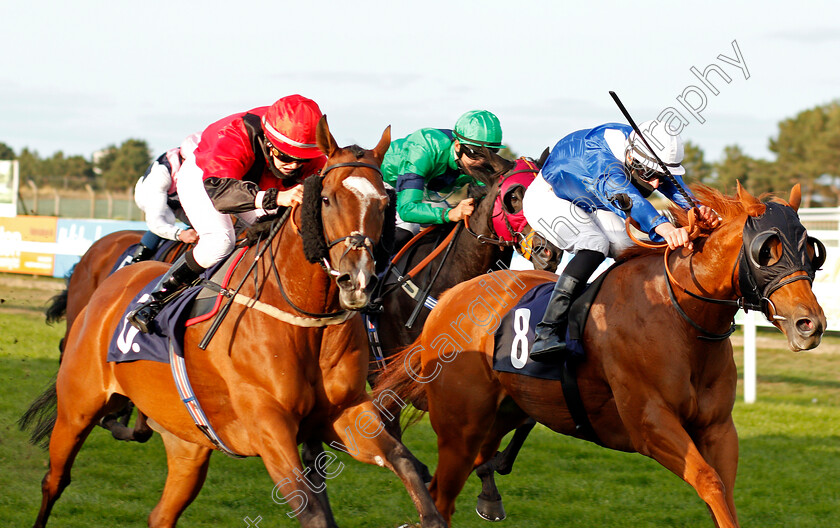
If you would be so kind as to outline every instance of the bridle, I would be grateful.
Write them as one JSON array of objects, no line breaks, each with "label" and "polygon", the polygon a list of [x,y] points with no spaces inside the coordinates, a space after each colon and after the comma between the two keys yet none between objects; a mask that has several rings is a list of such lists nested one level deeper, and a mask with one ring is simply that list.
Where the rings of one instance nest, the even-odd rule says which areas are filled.
[{"label": "bridle", "polygon": [[[665,244],[646,243],[637,239],[629,229],[630,225],[639,226],[628,216],[625,222],[627,232],[635,243],[644,247],[659,249],[664,248],[664,268],[671,303],[684,320],[703,334],[697,337],[702,340],[716,341],[728,338],[735,330],[734,321],[727,332],[721,333],[710,332],[692,320],[679,304],[674,293],[674,287],[693,298],[709,303],[730,306],[747,311],[752,310],[762,313],[771,323],[786,319],[777,313],[775,306],[770,297],[775,291],[787,284],[800,280],[814,281],[815,272],[825,261],[825,247],[817,238],[809,237],[792,208],[772,202],[768,202],[764,213],[755,217],[748,217],[743,228],[742,243],[737,260],[731,273],[735,290],[740,293],[737,299],[717,299],[696,294],[683,287],[672,274],[669,265],[670,248]],[[782,253],[777,261],[771,264],[762,264],[762,251],[769,251],[769,243],[775,238],[782,246]],[[695,209],[688,213],[689,223],[687,229],[692,240],[698,236],[700,230],[695,228]],[[813,244],[815,256],[809,261],[805,244]],[[799,261],[794,260],[796,255],[802,256]]]},{"label": "bridle", "polygon": [[523,159],[529,168],[515,170],[500,176],[499,187],[499,191],[494,203],[500,203],[500,214],[501,214],[509,234],[513,238],[509,240],[504,239],[498,235],[498,232],[493,225],[493,221],[498,215],[489,214],[486,227],[489,233],[495,233],[495,235],[488,235],[477,233],[469,226],[469,217],[464,217],[464,226],[467,232],[479,242],[483,244],[489,244],[501,247],[516,247],[517,251],[524,255],[532,253],[534,251],[525,248],[529,237],[523,233],[515,230],[512,226],[507,212],[502,202],[504,197],[503,186],[506,180],[517,174],[526,173],[531,173],[535,174],[539,173],[539,169],[533,162]]},{"label": "bridle", "polygon": [[[363,250],[367,251],[373,261],[374,257],[373,248],[375,244],[371,238],[362,232],[358,231],[354,231],[349,235],[332,240],[327,242],[327,248],[330,249],[343,241],[346,247],[339,259],[339,263],[350,251],[357,250]],[[325,167],[321,172],[320,177],[324,178],[328,172],[337,168],[346,167],[360,167],[372,169],[381,177],[382,175],[380,167],[364,162],[344,162]],[[332,277],[337,277],[341,274],[332,267],[328,259],[323,257],[321,264],[322,268]]]}]

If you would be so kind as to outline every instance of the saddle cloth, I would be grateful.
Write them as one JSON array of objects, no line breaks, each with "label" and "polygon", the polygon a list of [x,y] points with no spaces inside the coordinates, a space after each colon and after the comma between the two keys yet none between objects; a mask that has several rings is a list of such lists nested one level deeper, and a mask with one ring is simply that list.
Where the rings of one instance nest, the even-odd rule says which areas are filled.
[{"label": "saddle cloth", "polygon": [[[107,362],[122,362],[146,360],[169,363],[169,355],[170,337],[176,354],[183,357],[183,337],[187,327],[210,318],[218,311],[224,298],[221,293],[213,292],[209,295],[202,294],[203,290],[212,291],[201,283],[187,289],[175,299],[165,305],[152,324],[153,332],[143,333],[129,323],[126,317],[128,313],[147,300],[148,296],[161,278],[157,277],[146,285],[127,307],[109,346]],[[231,274],[248,248],[246,247],[235,252],[232,256],[216,266],[204,272],[202,278],[220,284],[225,289],[229,283]]]},{"label": "saddle cloth", "polygon": [[553,282],[542,284],[528,291],[514,308],[505,314],[495,336],[493,370],[518,374],[532,377],[560,381],[563,376],[563,366],[567,359],[572,362],[583,360],[585,353],[581,339],[588,313],[601,285],[609,270],[607,270],[592,283],[587,288],[573,303],[570,309],[568,325],[565,340],[567,344],[565,356],[556,358],[549,362],[537,362],[530,359],[529,354],[534,342],[536,325],[541,321],[549,302],[554,286]]}]

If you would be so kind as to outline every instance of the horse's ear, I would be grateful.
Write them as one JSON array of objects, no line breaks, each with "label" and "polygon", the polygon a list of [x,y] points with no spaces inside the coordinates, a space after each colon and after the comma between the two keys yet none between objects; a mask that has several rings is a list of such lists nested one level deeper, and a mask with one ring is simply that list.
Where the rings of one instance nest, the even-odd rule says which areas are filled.
[{"label": "horse's ear", "polygon": [[326,115],[323,115],[319,121],[316,130],[316,141],[319,149],[328,157],[332,157],[339,148],[329,129]]},{"label": "horse's ear", "polygon": [[390,145],[391,139],[391,127],[389,124],[384,131],[381,138],[379,142],[373,150],[373,156],[381,162]]},{"label": "horse's ear", "polygon": [[540,156],[536,163],[539,169],[540,168],[541,169],[545,163],[550,153],[549,147],[546,147],[545,149]]},{"label": "horse's ear", "polygon": [[788,201],[790,205],[794,210],[794,211],[798,211],[801,203],[801,193],[800,184],[798,183],[791,189],[790,197]]},{"label": "horse's ear", "polygon": [[737,188],[736,196],[740,202],[746,206],[749,210],[749,207],[758,205],[762,205],[760,201],[743,188],[739,180],[736,180]]}]

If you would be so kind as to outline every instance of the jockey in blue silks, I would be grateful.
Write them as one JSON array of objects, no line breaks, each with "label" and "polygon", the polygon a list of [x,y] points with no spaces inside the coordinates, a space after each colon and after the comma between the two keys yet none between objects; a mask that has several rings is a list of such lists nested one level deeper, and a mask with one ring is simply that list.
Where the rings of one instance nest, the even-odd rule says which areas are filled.
[{"label": "jockey in blue silks", "polygon": [[[654,242],[666,241],[671,249],[679,247],[693,248],[685,227],[676,227],[646,199],[656,190],[685,210],[692,207],[662,171],[662,167],[630,126],[616,123],[608,123],[600,126],[571,133],[556,143],[540,173],[526,192],[523,201],[525,217],[533,228],[563,250],[575,254],[557,281],[543,319],[537,326],[537,336],[529,356],[536,361],[545,361],[565,349],[564,336],[569,307],[573,299],[585,286],[590,276],[607,256],[614,257],[632,244],[623,224],[627,215],[619,204],[628,200],[633,204],[629,214]],[[676,181],[685,189],[681,176],[686,173],[681,163],[684,157],[684,146],[680,135],[670,135],[661,124],[655,121],[648,121],[640,127],[652,148]],[[700,217],[711,225],[718,221],[711,208],[700,206]]]}]

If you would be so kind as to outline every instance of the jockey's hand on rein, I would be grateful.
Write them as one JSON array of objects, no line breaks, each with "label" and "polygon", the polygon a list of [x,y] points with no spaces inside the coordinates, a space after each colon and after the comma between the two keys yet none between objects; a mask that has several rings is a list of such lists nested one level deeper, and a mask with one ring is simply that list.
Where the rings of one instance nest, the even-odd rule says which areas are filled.
[{"label": "jockey's hand on rein", "polygon": [[693,245],[685,228],[676,228],[670,222],[665,222],[655,227],[654,231],[665,239],[670,249],[674,250],[680,247],[686,247],[689,251],[693,250]]},{"label": "jockey's hand on rein", "polygon": [[299,184],[285,191],[278,191],[276,202],[279,207],[287,207],[301,204],[303,196],[303,188],[302,184]]},{"label": "jockey's hand on rein", "polygon": [[470,216],[474,210],[474,198],[469,198],[461,201],[453,208],[448,213],[448,217],[451,222],[458,222],[466,216]]}]

